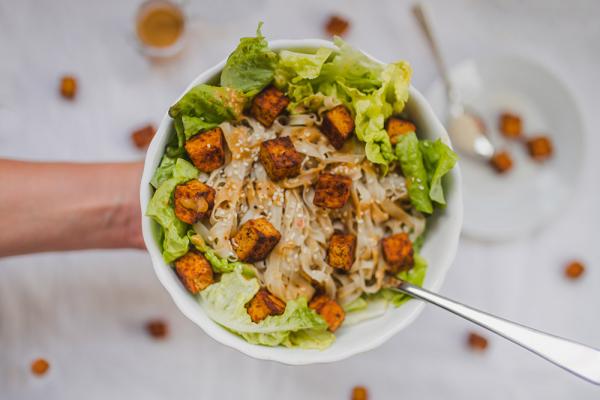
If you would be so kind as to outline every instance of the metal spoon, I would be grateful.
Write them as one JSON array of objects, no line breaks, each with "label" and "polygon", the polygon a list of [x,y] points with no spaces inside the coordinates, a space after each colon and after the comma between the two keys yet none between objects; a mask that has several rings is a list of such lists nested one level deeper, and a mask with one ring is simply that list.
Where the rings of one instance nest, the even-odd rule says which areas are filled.
[{"label": "metal spoon", "polygon": [[447,124],[448,132],[457,150],[463,154],[488,160],[494,154],[495,150],[492,144],[482,131],[480,125],[475,117],[466,111],[458,93],[451,82],[447,68],[438,46],[424,5],[417,3],[413,8],[413,12],[420,26],[424,33],[430,48],[434,57],[435,62],[444,82],[448,101],[448,109]]},{"label": "metal spoon", "polygon": [[600,350],[595,349],[569,340],[552,335],[497,317],[443,297],[406,282],[400,282],[389,288],[436,305],[464,318],[505,338],[536,354],[573,374],[596,385],[600,385]]}]

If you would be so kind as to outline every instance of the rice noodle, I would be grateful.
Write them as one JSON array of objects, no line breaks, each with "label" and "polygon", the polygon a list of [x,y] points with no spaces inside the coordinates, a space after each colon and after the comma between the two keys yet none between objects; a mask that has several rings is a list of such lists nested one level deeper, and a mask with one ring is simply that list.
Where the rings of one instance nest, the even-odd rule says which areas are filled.
[{"label": "rice noodle", "polygon": [[[299,296],[312,297],[317,287],[343,304],[352,301],[364,293],[374,293],[382,288],[386,267],[380,251],[380,239],[389,233],[408,232],[413,240],[425,230],[425,217],[407,206],[408,197],[404,176],[392,171],[384,177],[380,176],[373,165],[366,160],[362,144],[356,142],[339,151],[332,147],[318,128],[321,118],[320,113],[280,116],[270,128],[266,129],[254,119],[248,117],[235,124],[227,123],[220,124],[228,149],[225,166],[199,178],[217,190],[214,207],[208,222],[195,224],[194,228],[219,256],[233,260],[237,259],[230,240],[240,225],[251,219],[266,217],[281,234],[281,240],[264,261],[255,263],[259,281],[277,296],[285,300],[295,299]],[[258,159],[260,142],[280,136],[289,136],[298,151],[305,154],[299,176],[276,183],[271,182]],[[313,205],[314,190],[313,185],[319,174],[324,171],[346,175],[352,179],[351,200],[340,210],[327,210]],[[357,235],[356,259],[349,272],[339,272],[326,263],[326,253],[329,238],[336,228]],[[331,108],[331,99],[324,99],[324,107]]]}]

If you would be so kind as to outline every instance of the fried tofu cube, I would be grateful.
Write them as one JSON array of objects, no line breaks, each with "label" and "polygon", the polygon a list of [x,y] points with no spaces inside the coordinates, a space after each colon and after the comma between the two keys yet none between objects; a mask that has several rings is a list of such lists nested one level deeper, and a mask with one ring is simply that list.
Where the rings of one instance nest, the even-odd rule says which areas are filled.
[{"label": "fried tofu cube", "polygon": [[209,216],[214,205],[215,195],[215,190],[211,187],[195,179],[193,179],[184,184],[177,185],[174,192],[174,204],[175,214],[178,219],[188,224],[193,224],[204,218]]},{"label": "fried tofu cube", "polygon": [[412,122],[396,117],[391,117],[386,121],[385,128],[390,139],[391,144],[394,145],[399,141],[400,136],[407,134],[411,132],[416,132],[416,126]]},{"label": "fried tofu cube", "polygon": [[135,146],[139,149],[145,149],[148,147],[154,136],[156,131],[155,127],[150,124],[136,130],[131,134],[131,138]]},{"label": "fried tofu cube", "polygon": [[260,93],[254,97],[250,110],[250,114],[263,125],[266,127],[270,127],[278,116],[286,109],[290,102],[289,98],[281,91],[273,86],[269,86]]},{"label": "fried tofu cube", "polygon": [[521,118],[517,115],[509,112],[505,112],[500,115],[499,120],[499,129],[502,134],[506,137],[512,139],[516,139],[522,137],[522,122]]},{"label": "fried tofu cube", "polygon": [[159,319],[149,320],[146,324],[146,330],[150,336],[156,339],[163,339],[167,337],[169,332],[169,326],[165,320]]},{"label": "fried tofu cube", "polygon": [[257,293],[247,305],[247,311],[253,322],[257,323],[263,320],[270,315],[280,315],[284,313],[286,306],[285,302],[269,292],[265,289],[260,289]]},{"label": "fried tofu cube", "polygon": [[414,252],[412,244],[407,234],[405,233],[398,233],[382,239],[382,246],[384,259],[390,268],[390,273],[395,274],[401,271],[411,269],[414,265]]},{"label": "fried tofu cube", "polygon": [[467,339],[468,346],[472,349],[476,351],[484,351],[487,349],[488,345],[488,339],[483,336],[479,334],[474,332],[470,332]]},{"label": "fried tofu cube", "polygon": [[350,25],[349,21],[337,15],[332,15],[328,20],[325,26],[325,32],[331,36],[343,36],[347,31]]},{"label": "fried tofu cube", "polygon": [[490,159],[491,166],[495,169],[497,173],[502,174],[508,172],[512,168],[513,164],[512,158],[508,152],[504,151],[499,151],[494,154]]},{"label": "fried tofu cube", "polygon": [[553,148],[552,143],[549,137],[545,136],[538,136],[527,140],[527,145],[528,151],[531,157],[536,161],[543,161],[550,158],[553,152]]},{"label": "fried tofu cube", "polygon": [[279,241],[281,239],[281,235],[269,221],[265,218],[258,218],[246,222],[241,226],[236,234],[233,238],[233,247],[239,259],[245,262],[251,263],[264,260]]},{"label": "fried tofu cube", "polygon": [[570,262],[565,266],[564,272],[566,277],[573,280],[577,279],[581,277],[585,271],[585,267],[583,263],[579,261],[575,260]]},{"label": "fried tofu cube", "polygon": [[321,315],[328,325],[330,331],[335,332],[342,323],[345,317],[345,313],[342,307],[334,300],[322,294],[314,297],[309,303],[309,307],[314,310],[320,315]]},{"label": "fried tofu cube", "polygon": [[321,129],[333,147],[337,149],[341,149],[347,139],[351,136],[354,131],[355,126],[354,121],[350,112],[344,105],[339,105],[329,110],[324,114]]},{"label": "fried tofu cube", "polygon": [[195,135],[185,143],[185,149],[195,167],[204,172],[210,172],[221,167],[225,161],[225,155],[223,134],[221,129],[217,127],[211,130]]},{"label": "fried tofu cube", "polygon": [[290,138],[288,137],[280,137],[262,142],[260,148],[259,157],[262,164],[271,180],[276,182],[284,178],[291,178],[299,175],[301,164],[305,156],[296,150]]},{"label": "fried tofu cube", "polygon": [[48,371],[50,367],[50,364],[46,359],[42,358],[37,358],[31,363],[30,367],[31,371],[34,375],[39,376],[45,375]]},{"label": "fried tofu cube", "polygon": [[334,268],[340,269],[346,271],[350,270],[354,262],[357,239],[355,235],[349,233],[347,234],[340,232],[334,232],[329,241],[327,255],[327,263]]},{"label": "fried tofu cube", "polygon": [[77,93],[77,80],[74,76],[66,75],[61,78],[60,87],[60,92],[62,97],[69,100],[73,100]]},{"label": "fried tofu cube", "polygon": [[315,188],[315,193],[313,201],[313,204],[320,207],[332,209],[338,209],[344,207],[350,196],[350,189],[352,182],[350,178],[346,176],[327,173],[321,173],[318,178]]},{"label": "fried tofu cube", "polygon": [[177,274],[185,287],[190,293],[195,295],[210,285],[214,282],[213,271],[211,265],[201,253],[192,250],[175,261],[175,269]]},{"label": "fried tofu cube", "polygon": [[366,387],[362,386],[355,386],[352,391],[352,400],[368,400],[368,391]]}]

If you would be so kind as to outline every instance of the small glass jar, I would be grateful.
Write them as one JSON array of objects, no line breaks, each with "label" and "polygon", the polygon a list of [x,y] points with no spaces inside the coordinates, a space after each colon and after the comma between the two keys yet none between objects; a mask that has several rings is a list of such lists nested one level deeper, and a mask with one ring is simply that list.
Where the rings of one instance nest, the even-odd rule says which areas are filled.
[{"label": "small glass jar", "polygon": [[182,50],[185,41],[186,23],[186,17],[181,6],[174,1],[166,0],[148,0],[141,4],[138,10],[135,23],[136,29],[136,35],[141,49],[144,54],[152,58],[166,58],[174,56]]}]

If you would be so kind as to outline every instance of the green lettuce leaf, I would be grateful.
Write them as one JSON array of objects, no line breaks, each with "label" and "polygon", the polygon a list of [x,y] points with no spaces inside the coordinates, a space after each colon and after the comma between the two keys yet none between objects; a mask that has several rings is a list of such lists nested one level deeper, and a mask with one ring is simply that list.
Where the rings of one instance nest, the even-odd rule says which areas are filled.
[{"label": "green lettuce leaf", "polygon": [[[413,267],[407,271],[403,271],[397,274],[397,277],[402,280],[413,284],[417,286],[422,286],[424,281],[427,269],[427,261],[416,252],[414,256],[415,263]],[[377,298],[383,298],[387,300],[392,304],[397,307],[408,301],[411,297],[402,293],[386,288],[387,289],[382,289],[372,297]]]},{"label": "green lettuce leaf", "polygon": [[303,349],[313,349],[322,350],[330,346],[335,340],[335,335],[326,330],[318,329],[303,329],[303,330],[291,332],[282,343],[285,347],[297,347]]},{"label": "green lettuce leaf", "polygon": [[199,133],[199,132],[208,130],[216,127],[219,124],[215,122],[207,122],[201,118],[192,116],[182,115],[179,119],[181,123],[180,127],[183,132],[183,136],[185,137],[185,140],[189,140],[193,136]]},{"label": "green lettuce leaf", "polygon": [[330,62],[325,63],[319,76],[315,81],[315,85],[331,82],[339,82],[348,87],[355,88],[364,93],[369,93],[379,88],[382,84],[381,75],[383,69],[382,65],[374,61],[360,51],[352,47],[339,38],[335,38],[334,42],[339,50]]},{"label": "green lettuce leaf", "polygon": [[183,159],[177,159],[172,170],[172,176],[162,182],[157,189],[149,203],[146,214],[153,219],[162,227],[163,233],[162,247],[163,257],[167,263],[171,262],[185,254],[188,250],[189,246],[189,240],[186,234],[188,225],[176,218],[174,210],[171,204],[172,193],[177,185],[198,177],[198,171],[193,165]]},{"label": "green lettuce leaf", "polygon": [[367,308],[368,304],[367,300],[361,296],[351,302],[344,305],[343,306],[344,312],[349,313],[362,310],[366,308]]},{"label": "green lettuce leaf", "polygon": [[167,146],[165,151],[165,155],[171,158],[175,159],[184,155],[185,151],[184,147],[185,143],[185,136],[182,123],[181,117],[174,119],[173,123],[173,127],[175,131],[175,135],[172,136]]},{"label": "green lettuce leaf", "polygon": [[[213,127],[225,121],[237,120],[241,115],[246,102],[246,98],[243,93],[234,89],[227,87],[220,87],[204,84],[200,84],[191,89],[176,103],[169,110],[169,115],[176,120],[176,129],[178,128],[177,124],[180,124],[178,132],[182,131],[187,137],[199,132],[191,132],[192,128],[199,127],[203,129],[206,127]],[[182,117],[187,117],[185,121]]]},{"label": "green lettuce leaf", "polygon": [[277,54],[268,48],[268,43],[261,33],[262,22],[257,29],[256,37],[242,38],[238,46],[229,57],[221,74],[220,82],[222,86],[232,88],[245,93],[247,96],[251,97],[268,85],[273,79],[275,66],[278,58]]},{"label": "green lettuce leaf", "polygon": [[411,66],[406,62],[401,61],[396,63],[388,64],[382,72],[382,86],[379,90],[387,103],[392,105],[392,114],[398,114],[402,112],[409,97],[409,91],[410,81],[412,74]]},{"label": "green lettuce leaf", "polygon": [[304,79],[313,79],[318,77],[325,62],[331,54],[332,50],[325,48],[319,48],[314,54],[310,54],[283,50],[279,53],[279,61],[276,70],[276,81],[285,81],[293,83],[297,83]]},{"label": "green lettuce leaf", "polygon": [[429,185],[430,186],[429,195],[430,199],[440,205],[446,205],[442,184],[442,177],[446,174],[453,168],[457,161],[458,157],[452,150],[439,139],[435,141],[423,140],[419,143],[420,150],[423,156],[424,165],[428,173]]},{"label": "green lettuce leaf", "polygon": [[150,182],[152,186],[156,189],[165,181],[173,176],[173,172],[175,165],[176,159],[168,156],[169,155],[164,155],[161,160],[161,162],[159,166],[156,170]]},{"label": "green lettuce leaf", "polygon": [[337,85],[330,85],[326,91],[315,91],[309,80],[304,80],[297,83],[288,83],[286,87],[287,95],[290,99],[290,103],[286,109],[292,114],[300,114],[308,112],[317,112],[324,104],[327,97],[332,98],[332,104],[340,104],[341,102],[337,93]]},{"label": "green lettuce leaf", "polygon": [[356,87],[349,86],[344,82],[338,80],[338,85],[345,91],[349,99],[349,104],[355,115],[355,130],[357,138],[366,143],[365,148],[367,159],[374,163],[382,165],[385,173],[390,162],[394,161],[395,157],[389,137],[384,128],[385,121],[392,115],[402,111],[407,100],[411,70],[409,65],[404,62],[392,64],[387,64],[380,73],[381,86],[372,92],[364,92]]},{"label": "green lettuce leaf", "polygon": [[250,343],[271,346],[282,345],[292,347],[315,348],[322,348],[327,346],[334,340],[333,335],[327,331],[327,324],[316,312],[308,307],[306,299],[303,297],[287,302],[285,312],[278,316],[270,316],[258,323],[253,323],[247,312],[245,306],[259,290],[260,286],[256,278],[246,279],[243,275],[240,268],[232,272],[223,274],[220,281],[208,287],[200,293],[200,303],[211,319],[233,332],[241,336]]},{"label": "green lettuce leaf", "polygon": [[284,50],[280,54],[280,58],[275,71],[274,82],[276,87],[286,92],[291,101],[288,110],[292,113],[301,113],[307,111],[315,111],[322,106],[325,96],[322,92],[315,92],[311,80],[319,76],[322,67],[333,51],[325,48],[320,48],[313,54],[309,54]]},{"label": "green lettuce leaf", "polygon": [[400,164],[403,173],[406,179],[406,183],[411,203],[416,209],[422,212],[430,214],[433,212],[433,205],[429,196],[429,182],[428,175],[423,162],[423,157],[420,148],[416,133],[412,132],[407,134],[400,136],[395,149],[397,158]]},{"label": "green lettuce leaf", "polygon": [[425,236],[425,232],[424,232],[416,238],[413,242],[413,248],[415,252],[420,252],[424,244]]}]

